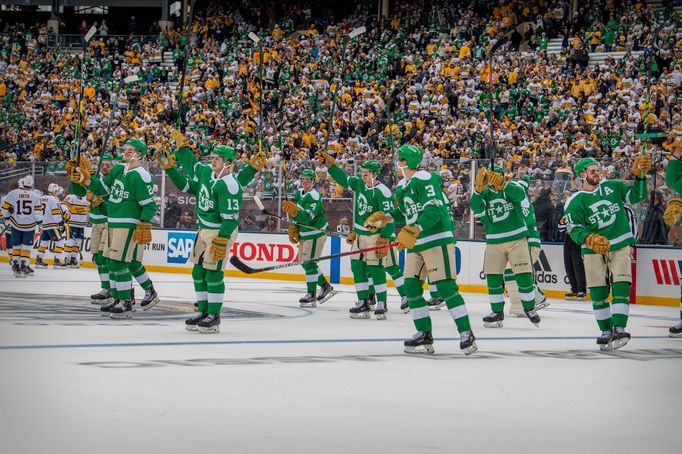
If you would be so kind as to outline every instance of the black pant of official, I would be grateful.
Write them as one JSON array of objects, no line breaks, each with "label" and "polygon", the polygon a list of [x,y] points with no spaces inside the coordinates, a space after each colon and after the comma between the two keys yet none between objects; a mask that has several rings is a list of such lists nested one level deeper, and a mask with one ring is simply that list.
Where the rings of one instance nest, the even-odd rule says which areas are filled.
[{"label": "black pant of official", "polygon": [[565,268],[571,287],[571,293],[586,293],[586,282],[585,271],[581,251],[581,247],[572,240],[568,234],[565,241],[563,251]]}]

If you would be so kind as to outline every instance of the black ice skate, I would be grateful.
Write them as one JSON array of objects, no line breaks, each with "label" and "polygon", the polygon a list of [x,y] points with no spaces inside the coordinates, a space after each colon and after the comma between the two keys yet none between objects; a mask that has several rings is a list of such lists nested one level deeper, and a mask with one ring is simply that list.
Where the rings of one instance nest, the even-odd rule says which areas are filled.
[{"label": "black ice skate", "polygon": [[460,348],[467,356],[477,351],[478,349],[475,341],[476,339],[472,331],[463,331],[465,332],[460,333]]},{"label": "black ice skate", "polygon": [[105,304],[100,307],[100,311],[102,316],[106,317],[110,316],[110,312],[112,308],[116,306],[116,305],[121,301],[117,299],[115,300]]},{"label": "black ice skate", "polygon": [[370,307],[370,309],[374,309],[374,308],[376,305],[376,299],[375,294],[369,294],[367,299]]},{"label": "black ice skate", "polygon": [[367,300],[359,300],[354,307],[349,310],[350,314],[350,318],[355,319],[366,319],[370,318],[370,306]]},{"label": "black ice skate", "polygon": [[141,307],[143,311],[145,311],[156,305],[159,301],[158,295],[153,286],[152,286],[147,290],[145,290],[145,294],[141,302]]},{"label": "black ice skate", "polygon": [[524,310],[526,316],[531,322],[534,326],[539,327],[541,320],[535,309],[533,309],[526,311]]},{"label": "black ice skate", "polygon": [[437,296],[432,298],[427,302],[429,310],[432,311],[436,311],[441,309],[441,308],[445,303],[443,298]]},{"label": "black ice skate", "polygon": [[111,299],[112,294],[110,289],[102,289],[97,293],[91,295],[91,304],[102,305],[109,303]]},{"label": "black ice skate", "polygon": [[419,331],[410,339],[404,341],[404,352],[407,353],[419,354],[426,353],[430,354],[434,353],[432,332],[423,332]]},{"label": "black ice skate", "polygon": [[66,269],[67,267],[66,263],[56,258],[54,260],[53,269]]},{"label": "black ice skate", "polygon": [[133,308],[133,304],[131,300],[121,301],[119,299],[119,303],[110,309],[110,318],[115,319],[128,319],[132,318]]},{"label": "black ice skate", "polygon": [[220,318],[220,314],[209,314],[197,323],[197,328],[198,332],[204,334],[219,333]]},{"label": "black ice skate", "polygon": [[21,272],[19,264],[16,262],[15,261],[12,265],[12,269],[15,278],[21,278],[23,277]]},{"label": "black ice skate", "polygon": [[376,308],[374,312],[375,315],[377,320],[386,320],[387,318],[387,307],[386,302],[379,301]]},{"label": "black ice skate", "polygon": [[681,338],[682,336],[682,322],[670,328],[669,329],[669,337],[674,338]]},{"label": "black ice skate", "polygon": [[316,307],[316,303],[317,299],[316,294],[311,292],[307,292],[303,297],[299,299],[300,307],[307,308],[312,308]]},{"label": "black ice skate", "polygon": [[329,283],[325,283],[318,291],[317,298],[317,303],[322,304],[326,301],[332,297],[337,293],[334,289]]},{"label": "black ice skate", "polygon": [[547,300],[545,296],[536,291],[536,300],[535,307],[534,307],[536,311],[543,309],[549,306],[550,304]]},{"label": "black ice skate", "polygon": [[69,263],[69,266],[72,268],[76,269],[82,267],[76,258],[77,257],[72,257]]},{"label": "black ice skate", "polygon": [[586,299],[586,293],[584,292],[578,292],[575,299],[578,301],[585,301]]},{"label": "black ice skate", "polygon": [[25,264],[21,264],[19,267],[19,275],[17,276],[15,272],[15,277],[24,278],[26,278],[28,275],[28,270],[26,265]]},{"label": "black ice skate", "polygon": [[409,305],[408,300],[406,296],[402,296],[404,297],[401,297],[401,301],[400,308],[405,314],[409,313]]},{"label": "black ice skate", "polygon": [[621,348],[627,344],[631,337],[630,333],[626,332],[623,327],[616,327],[613,332],[613,349],[616,350]]},{"label": "black ice skate", "polygon": [[43,257],[40,257],[36,258],[36,268],[40,269],[44,269],[48,268],[48,264],[43,261],[42,258]]},{"label": "black ice skate", "polygon": [[484,327],[489,328],[499,328],[503,327],[504,316],[503,312],[495,313],[497,312],[493,312],[485,317],[483,317]]},{"label": "black ice skate", "polygon": [[564,299],[570,301],[575,301],[577,296],[577,293],[575,292],[570,292],[565,295]]},{"label": "black ice skate", "polygon": [[30,276],[34,275],[34,269],[29,266],[31,265],[26,265],[26,272],[28,276]]},{"label": "black ice skate", "polygon": [[600,350],[605,351],[609,351],[613,350],[613,334],[612,330],[605,330],[597,339],[596,343],[599,345]]},{"label": "black ice skate", "polygon": [[195,332],[199,330],[198,329],[197,326],[199,322],[205,318],[208,314],[207,312],[200,312],[195,315],[195,316],[185,320],[185,327],[187,331],[191,331]]}]

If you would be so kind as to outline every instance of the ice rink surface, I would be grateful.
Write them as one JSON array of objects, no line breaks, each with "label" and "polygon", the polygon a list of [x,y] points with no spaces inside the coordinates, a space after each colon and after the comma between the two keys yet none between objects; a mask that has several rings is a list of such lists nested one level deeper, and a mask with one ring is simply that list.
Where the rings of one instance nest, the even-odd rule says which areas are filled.
[{"label": "ice rink surface", "polygon": [[0,439],[1,453],[308,453],[453,453],[460,452],[523,453],[679,453],[682,447],[679,429],[682,405],[682,339],[667,338],[667,328],[678,321],[678,308],[632,306],[629,329],[634,338],[620,352],[600,353],[595,343],[598,331],[589,303],[555,301],[540,313],[544,320],[538,329],[526,320],[506,317],[503,329],[484,329],[480,318],[490,311],[484,295],[465,295],[480,350],[469,358],[460,353],[456,329],[448,311],[431,312],[434,323],[435,356],[413,356],[402,353],[402,341],[415,332],[409,315],[402,314],[395,289],[389,289],[389,320],[350,320],[348,310],[356,300],[351,286],[335,286],[341,292],[317,309],[300,309],[297,300],[304,292],[304,283],[229,278],[220,335],[206,335],[184,331],[184,319],[191,315],[193,295],[190,275],[150,273],[163,302],[147,312],[137,311],[132,320],[116,321],[102,317],[86,296],[98,290],[96,270],[37,270],[33,278],[14,280],[6,263],[0,265]]}]

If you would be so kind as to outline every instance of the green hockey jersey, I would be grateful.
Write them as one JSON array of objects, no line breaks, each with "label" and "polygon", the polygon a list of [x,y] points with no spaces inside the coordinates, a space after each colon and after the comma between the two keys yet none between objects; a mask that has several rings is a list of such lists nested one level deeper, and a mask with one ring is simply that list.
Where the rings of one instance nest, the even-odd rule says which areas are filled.
[{"label": "green hockey jersey", "polygon": [[487,187],[481,194],[474,191],[471,197],[471,208],[475,216],[481,220],[486,232],[486,243],[491,244],[498,244],[530,236],[521,204],[527,196],[521,185],[510,181],[501,192]]},{"label": "green hockey jersey", "polygon": [[614,251],[635,244],[636,240],[632,233],[629,219],[625,209],[624,205],[637,203],[645,199],[647,195],[647,180],[636,180],[634,184],[629,184],[616,180],[609,180],[600,183],[594,191],[580,191],[571,196],[566,202],[565,211],[565,217],[567,224],[567,230],[572,239],[578,244],[582,245],[582,254],[593,254],[595,253],[584,244],[588,235],[597,234],[605,236],[611,244],[610,251]]},{"label": "green hockey jersey", "polygon": [[329,229],[325,210],[323,205],[322,198],[318,191],[313,188],[309,191],[304,193],[302,188],[294,193],[294,200],[299,208],[299,211],[294,219],[295,222],[309,225],[317,229],[313,229],[299,225],[300,233],[301,240],[308,240],[324,236],[326,234],[318,229],[327,230]]},{"label": "green hockey jersey", "polygon": [[521,207],[523,215],[528,231],[528,242],[530,247],[541,247],[541,240],[539,232],[537,229],[537,223],[534,211],[534,208],[528,195],[529,186],[526,181],[521,180],[516,183],[522,186],[524,190],[525,197],[521,203]]},{"label": "green hockey jersey", "polygon": [[679,194],[682,194],[682,160],[670,158],[668,164],[665,180],[667,185]]}]

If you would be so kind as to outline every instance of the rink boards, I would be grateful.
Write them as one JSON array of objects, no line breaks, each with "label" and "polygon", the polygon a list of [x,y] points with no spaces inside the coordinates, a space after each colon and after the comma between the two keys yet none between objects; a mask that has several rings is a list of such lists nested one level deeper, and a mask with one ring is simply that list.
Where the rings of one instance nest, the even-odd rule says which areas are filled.
[{"label": "rink boards", "polygon": [[[679,305],[682,274],[682,248],[638,246],[632,268],[637,298],[632,303],[674,306]],[[150,271],[189,273],[193,264],[188,261],[196,232],[162,229],[154,229],[151,244],[146,245],[144,263]],[[290,243],[286,234],[249,232],[240,234],[237,240],[231,247],[231,255],[235,255],[255,268],[298,261],[298,247]],[[458,283],[464,292],[486,293],[487,289],[482,271],[485,243],[478,241],[458,241],[456,251]],[[563,244],[545,244],[536,268],[536,279],[549,297],[562,298],[569,288],[563,262]],[[344,257],[321,262],[320,267],[333,283],[353,284],[349,258]],[[260,278],[297,281],[305,281],[302,268],[298,266],[249,276]],[[349,251],[351,247],[337,237],[328,237],[325,243],[323,255]],[[91,262],[90,227],[88,227],[82,253],[84,266],[93,266]],[[249,277],[229,265],[224,274],[231,277]],[[4,235],[0,240],[0,261],[8,261]],[[404,262],[404,251],[398,255],[401,266]],[[48,253],[46,262],[50,262],[52,255]]]}]

